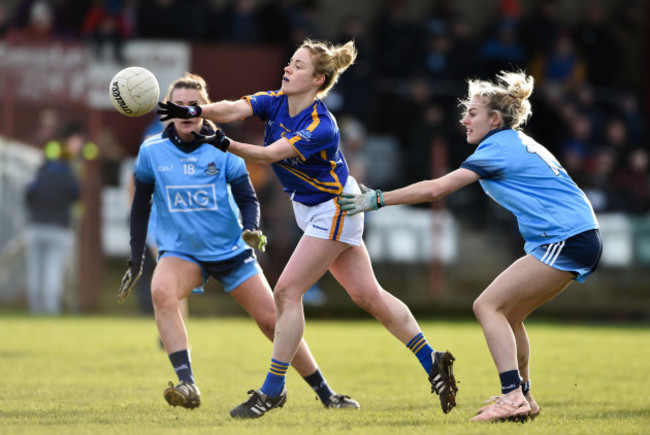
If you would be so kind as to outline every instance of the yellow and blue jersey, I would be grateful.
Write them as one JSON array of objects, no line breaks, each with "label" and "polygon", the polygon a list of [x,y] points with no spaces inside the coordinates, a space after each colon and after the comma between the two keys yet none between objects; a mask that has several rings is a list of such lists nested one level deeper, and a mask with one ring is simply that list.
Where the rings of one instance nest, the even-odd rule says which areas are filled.
[{"label": "yellow and blue jersey", "polygon": [[272,166],[285,191],[291,195],[292,200],[311,206],[330,200],[342,193],[349,174],[348,166],[340,149],[340,133],[335,119],[321,100],[317,100],[293,118],[289,115],[287,95],[280,91],[262,92],[243,97],[250,103],[254,115],[266,122],[264,142],[265,147],[284,137],[297,150],[297,157],[276,162]]},{"label": "yellow and blue jersey", "polygon": [[522,132],[509,129],[493,131],[484,138],[473,153],[460,166],[480,175],[480,184],[488,195],[516,216],[520,232],[525,240],[525,249],[527,253],[544,244],[558,242],[585,231],[598,228],[598,223],[589,200],[551,153],[543,146]]}]

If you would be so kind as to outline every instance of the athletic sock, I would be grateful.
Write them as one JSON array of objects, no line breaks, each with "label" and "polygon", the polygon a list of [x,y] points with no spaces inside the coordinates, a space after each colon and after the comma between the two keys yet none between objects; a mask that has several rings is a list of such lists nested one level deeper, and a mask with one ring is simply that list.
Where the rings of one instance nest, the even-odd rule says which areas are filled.
[{"label": "athletic sock", "polygon": [[270,368],[263,385],[261,388],[262,393],[263,393],[270,397],[275,397],[281,394],[284,387],[286,379],[286,375],[290,364],[273,359],[272,358]]},{"label": "athletic sock", "polygon": [[322,403],[327,403],[329,397],[335,394],[330,388],[318,368],[314,373],[308,376],[302,377],[311,387],[315,391]]},{"label": "athletic sock", "polygon": [[530,380],[521,383],[522,392],[525,396],[528,392],[529,393],[531,386]]},{"label": "athletic sock", "polygon": [[408,342],[406,346],[413,352],[420,362],[427,374],[430,374],[433,364],[432,357],[432,353],[434,350],[428,343],[422,332],[420,332]]},{"label": "athletic sock", "polygon": [[511,392],[519,388],[523,379],[521,378],[518,370],[513,370],[509,371],[503,372],[499,374],[501,384],[501,388],[502,394],[506,394]]},{"label": "athletic sock", "polygon": [[191,383],[195,383],[191,366],[191,362],[190,353],[188,349],[179,351],[169,354],[169,358],[172,365],[180,381],[186,381]]}]

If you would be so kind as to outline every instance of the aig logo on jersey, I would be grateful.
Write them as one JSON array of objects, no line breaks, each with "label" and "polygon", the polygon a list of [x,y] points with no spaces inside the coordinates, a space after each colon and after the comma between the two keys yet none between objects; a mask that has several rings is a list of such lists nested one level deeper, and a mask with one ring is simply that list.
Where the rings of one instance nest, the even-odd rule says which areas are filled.
[{"label": "aig logo on jersey", "polygon": [[217,210],[216,193],[215,186],[212,184],[208,185],[184,186],[167,186],[167,201],[170,212],[189,212],[196,211]]}]

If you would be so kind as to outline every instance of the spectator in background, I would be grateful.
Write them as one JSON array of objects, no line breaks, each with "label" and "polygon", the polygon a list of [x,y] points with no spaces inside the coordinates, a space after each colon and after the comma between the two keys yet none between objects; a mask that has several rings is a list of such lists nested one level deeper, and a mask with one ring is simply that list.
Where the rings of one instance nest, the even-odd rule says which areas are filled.
[{"label": "spectator in background", "polygon": [[328,100],[328,105],[337,116],[349,116],[358,120],[367,126],[371,120],[374,93],[373,88],[376,77],[375,70],[376,61],[374,56],[374,46],[368,36],[366,26],[362,18],[357,15],[352,15],[343,19],[339,37],[336,39],[339,44],[353,39],[359,50],[359,54],[355,63],[355,67],[340,78],[340,82],[330,95],[330,97],[337,95],[341,97],[340,106],[337,110],[331,106]]},{"label": "spectator in background", "polygon": [[255,43],[260,41],[260,30],[257,25],[258,16],[255,2],[252,0],[229,0],[226,5],[220,16],[218,29],[213,30],[214,36],[218,40],[235,43]]},{"label": "spectator in background", "polygon": [[622,211],[632,214],[645,214],[650,212],[650,179],[648,150],[643,148],[636,148],[630,152],[623,167],[618,170],[614,177],[614,181],[620,201]]},{"label": "spectator in background", "polygon": [[10,28],[11,24],[9,12],[6,5],[3,2],[0,6],[0,39],[3,39]]},{"label": "spectator in background", "polygon": [[38,114],[36,126],[33,133],[32,144],[39,146],[53,140],[57,140],[57,130],[59,127],[61,122],[60,117],[60,112],[52,109],[43,109]]},{"label": "spectator in background", "polygon": [[215,27],[215,17],[211,6],[207,0],[194,0],[190,1],[172,0],[140,0],[135,11],[137,34],[140,38],[163,39],[181,39],[195,41],[205,39],[210,29]]},{"label": "spectator in background", "polygon": [[378,58],[377,69],[379,76],[395,78],[403,78],[412,70],[413,62],[417,55],[415,48],[415,28],[409,14],[409,0],[385,0],[374,23],[373,34],[373,39],[381,54]]},{"label": "spectator in background", "polygon": [[590,119],[588,116],[581,114],[576,114],[573,119],[569,124],[570,135],[562,146],[561,153],[562,155],[568,152],[574,152],[583,157],[590,155],[593,151],[594,145],[591,141],[593,127]]},{"label": "spectator in background", "polygon": [[365,145],[367,138],[367,133],[364,124],[358,120],[352,117],[342,117],[340,124],[340,131],[341,135],[342,149],[345,154],[350,173],[355,179],[361,183],[365,183],[367,171],[371,164],[373,157],[367,154],[365,149]]},{"label": "spectator in background", "polygon": [[614,211],[618,211],[617,196],[614,187],[613,179],[616,168],[616,151],[610,147],[599,147],[593,154],[592,158],[588,165],[587,170],[589,174],[583,190],[590,201],[596,213]]},{"label": "spectator in background", "polygon": [[409,139],[404,145],[402,152],[404,156],[402,172],[404,174],[403,181],[408,184],[432,177],[432,150],[434,145],[443,147],[449,150],[449,122],[446,118],[445,110],[439,105],[432,102],[424,106],[409,130]]},{"label": "spectator in background", "polygon": [[113,59],[121,64],[125,64],[123,49],[124,41],[130,34],[124,8],[124,2],[121,0],[94,0],[92,6],[84,18],[82,33],[82,37],[91,42],[95,52],[96,57],[100,59],[104,58],[104,50],[108,43],[112,49]]},{"label": "spectator in background", "polygon": [[540,0],[535,2],[535,8],[532,14],[523,21],[521,25],[521,40],[531,57],[543,55],[547,50],[550,41],[555,41],[560,33],[562,27],[559,20],[558,13],[558,0]]},{"label": "spectator in background", "polygon": [[496,74],[500,70],[516,68],[524,68],[527,63],[527,54],[526,49],[519,39],[518,34],[518,23],[513,17],[502,17],[498,21],[495,27],[493,36],[487,39],[487,41],[481,46],[479,55],[482,63],[482,73],[489,75]]},{"label": "spectator in background", "polygon": [[558,85],[564,93],[572,90],[584,83],[586,72],[585,62],[577,51],[572,36],[567,33],[560,33],[553,41],[551,46],[546,52],[538,54],[531,62],[530,67],[531,74],[538,78],[540,84]]},{"label": "spectator in background", "polygon": [[615,156],[615,165],[618,166],[623,164],[631,147],[628,137],[627,125],[625,124],[624,120],[616,115],[611,115],[605,122],[602,132],[602,136],[604,140],[599,144],[612,150]]},{"label": "spectator in background", "polygon": [[[48,2],[44,0],[38,0],[25,2],[20,6],[14,22],[14,26],[7,33],[7,40],[12,43],[34,43],[47,44],[51,43],[53,39],[58,39],[58,34],[55,23],[55,11],[52,5]],[[26,21],[22,24],[23,19],[22,17],[27,10]]]},{"label": "spectator in background", "polygon": [[[616,84],[621,87],[638,93],[643,92],[644,80],[647,75],[646,63],[647,41],[645,35],[647,31],[647,13],[644,9],[644,1],[634,0],[624,0],[618,3],[612,22],[612,33],[617,43],[620,52],[621,66],[620,75]],[[645,7],[648,7],[647,1]]]},{"label": "spectator in background", "polygon": [[27,268],[27,288],[29,309],[32,314],[40,314],[55,315],[61,313],[62,309],[64,274],[71,259],[75,241],[75,234],[72,228],[72,206],[80,198],[80,187],[70,163],[75,154],[79,152],[85,141],[85,132],[77,125],[70,125],[65,131],[61,142],[49,142],[45,148],[45,162],[38,171],[35,178],[28,186],[26,193],[26,201],[29,217],[26,234]]},{"label": "spectator in background", "polygon": [[629,142],[635,146],[640,144],[647,139],[645,139],[648,131],[644,117],[639,108],[639,96],[633,92],[621,92],[616,103],[616,108],[621,118],[625,123],[627,128]]},{"label": "spectator in background", "polygon": [[575,33],[575,40],[585,59],[587,68],[587,80],[593,87],[608,87],[618,83],[621,66],[621,59],[620,48],[609,27],[606,14],[601,3],[595,0],[590,0],[585,5],[581,15],[582,21],[577,27]]}]

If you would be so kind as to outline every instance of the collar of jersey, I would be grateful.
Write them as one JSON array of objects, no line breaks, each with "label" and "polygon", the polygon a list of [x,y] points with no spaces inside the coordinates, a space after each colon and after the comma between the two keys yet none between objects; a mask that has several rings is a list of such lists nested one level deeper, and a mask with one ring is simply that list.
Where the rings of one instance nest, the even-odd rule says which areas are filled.
[{"label": "collar of jersey", "polygon": [[[195,140],[190,141],[186,142],[181,140],[178,135],[176,131],[173,123],[170,123],[165,129],[162,134],[162,137],[170,140],[178,149],[187,154],[191,153],[200,147],[203,143],[199,143]],[[216,132],[209,126],[204,124],[199,133],[206,135],[212,135]]]},{"label": "collar of jersey", "polygon": [[500,127],[491,131],[484,136],[479,143],[481,143],[491,136],[502,131],[508,130],[512,130],[511,129],[510,127]]}]

